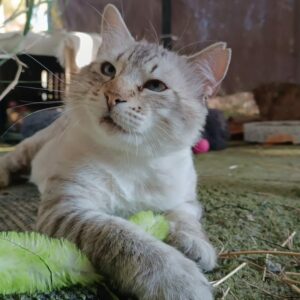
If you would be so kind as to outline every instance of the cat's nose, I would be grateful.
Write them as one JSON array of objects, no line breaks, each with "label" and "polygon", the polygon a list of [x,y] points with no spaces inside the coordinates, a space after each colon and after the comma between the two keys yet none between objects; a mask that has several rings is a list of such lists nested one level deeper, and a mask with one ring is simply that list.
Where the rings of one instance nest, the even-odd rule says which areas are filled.
[{"label": "cat's nose", "polygon": [[121,103],[126,103],[127,101],[128,100],[121,99],[118,95],[114,95],[109,93],[104,93],[106,100],[108,109],[110,112],[112,108],[117,105]]}]

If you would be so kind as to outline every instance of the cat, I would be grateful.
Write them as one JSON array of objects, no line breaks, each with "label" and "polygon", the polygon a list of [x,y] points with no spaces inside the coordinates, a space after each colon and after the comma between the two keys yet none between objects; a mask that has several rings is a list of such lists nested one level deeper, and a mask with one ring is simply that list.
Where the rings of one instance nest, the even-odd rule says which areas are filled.
[{"label": "cat", "polygon": [[[120,291],[133,294],[139,299],[180,300],[213,299],[212,289],[202,271],[214,269],[217,254],[200,225],[202,210],[196,195],[197,176],[194,168],[191,147],[197,141],[205,123],[207,111],[205,100],[217,90],[227,71],[231,56],[231,50],[226,48],[226,43],[218,43],[192,56],[180,56],[158,45],[134,39],[127,28],[117,8],[110,4],[104,8],[101,34],[103,41],[95,61],[83,69],[73,78],[69,92],[66,96],[64,113],[52,124],[19,144],[15,150],[0,159],[0,186],[7,186],[12,173],[31,167],[31,181],[36,184],[41,195],[36,227],[38,231],[53,237],[63,237],[73,242],[86,253],[99,272],[110,278]],[[150,210],[163,214],[170,223],[170,233],[165,243],[154,238],[126,219],[131,215],[142,210]]]}]

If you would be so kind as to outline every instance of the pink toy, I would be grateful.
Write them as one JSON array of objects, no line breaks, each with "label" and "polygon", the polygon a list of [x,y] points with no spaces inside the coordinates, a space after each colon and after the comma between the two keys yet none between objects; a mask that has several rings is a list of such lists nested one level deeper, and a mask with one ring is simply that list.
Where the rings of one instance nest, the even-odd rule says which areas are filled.
[{"label": "pink toy", "polygon": [[194,145],[192,149],[194,154],[198,154],[208,152],[210,147],[209,143],[207,139],[201,139],[195,146]]}]

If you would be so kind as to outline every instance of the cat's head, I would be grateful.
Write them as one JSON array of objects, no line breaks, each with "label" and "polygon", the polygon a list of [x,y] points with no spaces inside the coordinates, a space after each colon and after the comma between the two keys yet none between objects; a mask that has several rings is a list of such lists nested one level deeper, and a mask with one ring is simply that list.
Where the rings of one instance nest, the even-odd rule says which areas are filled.
[{"label": "cat's head", "polygon": [[190,147],[194,144],[204,126],[207,112],[205,100],[216,92],[227,71],[232,51],[228,50],[225,43],[218,43],[191,56],[181,56],[158,45],[142,41],[137,41],[132,37],[119,12],[113,5],[107,5],[103,12],[102,25],[102,44],[96,59],[92,64],[82,69],[71,85],[67,107],[84,129],[96,139],[111,148],[129,150],[140,153],[157,155]]}]

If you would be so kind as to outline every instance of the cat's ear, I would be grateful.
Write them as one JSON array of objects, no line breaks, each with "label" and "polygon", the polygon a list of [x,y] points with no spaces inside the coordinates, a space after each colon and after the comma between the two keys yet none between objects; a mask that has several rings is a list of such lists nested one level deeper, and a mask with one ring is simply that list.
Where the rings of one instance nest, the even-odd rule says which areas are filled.
[{"label": "cat's ear", "polygon": [[210,51],[214,49],[221,49],[225,50],[227,47],[227,43],[225,42],[217,42],[207,47],[195,54],[190,57],[192,57],[196,55],[199,55],[204,54],[208,51]]},{"label": "cat's ear", "polygon": [[218,89],[228,70],[229,65],[231,60],[231,49],[227,48],[225,42],[220,42],[212,45],[197,53],[193,55],[188,57],[188,60],[194,64],[199,72],[205,77],[204,82],[204,91],[207,96],[211,96],[215,95]]},{"label": "cat's ear", "polygon": [[101,35],[103,39],[103,44],[107,43],[122,44],[134,41],[134,39],[128,29],[118,9],[112,4],[105,5],[105,7],[103,12],[101,30]]}]

